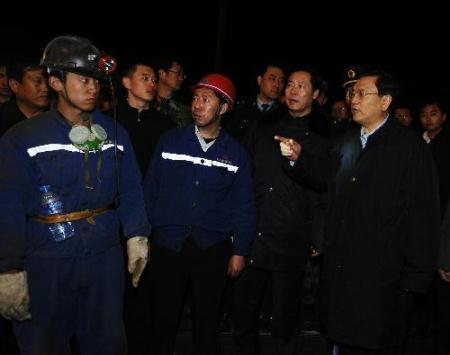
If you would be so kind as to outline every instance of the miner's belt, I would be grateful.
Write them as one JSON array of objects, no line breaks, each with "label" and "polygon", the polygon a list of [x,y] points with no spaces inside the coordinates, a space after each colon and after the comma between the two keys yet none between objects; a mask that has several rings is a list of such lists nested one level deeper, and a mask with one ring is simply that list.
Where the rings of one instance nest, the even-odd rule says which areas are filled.
[{"label": "miner's belt", "polygon": [[87,219],[89,223],[94,224],[93,217],[97,216],[106,212],[113,209],[110,206],[105,208],[93,209],[89,209],[81,211],[73,212],[65,214],[48,215],[37,215],[33,217],[33,219],[43,223],[53,224],[57,223],[74,221],[83,219]]}]

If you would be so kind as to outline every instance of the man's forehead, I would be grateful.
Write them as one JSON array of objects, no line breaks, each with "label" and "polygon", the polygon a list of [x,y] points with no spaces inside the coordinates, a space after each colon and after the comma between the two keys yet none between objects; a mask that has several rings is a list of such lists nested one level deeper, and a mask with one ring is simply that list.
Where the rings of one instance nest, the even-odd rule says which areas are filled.
[{"label": "man's forehead", "polygon": [[139,64],[136,69],[136,73],[140,74],[146,74],[151,75],[155,74],[154,70],[150,66]]},{"label": "man's forehead", "polygon": [[441,111],[438,105],[433,103],[431,103],[424,105],[421,109],[421,111]]},{"label": "man's forehead", "polygon": [[44,75],[44,69],[41,67],[34,67],[32,68],[27,69],[24,71],[24,75],[29,76],[40,76]]},{"label": "man's forehead", "polygon": [[173,61],[171,65],[171,68],[181,68],[182,66],[181,64],[176,61]]},{"label": "man's forehead", "polygon": [[67,78],[83,78],[97,80],[97,79],[92,76],[88,75],[83,75],[85,74],[78,73],[67,71]]},{"label": "man's forehead", "polygon": [[333,107],[339,107],[346,106],[345,102],[343,101],[336,101],[333,105]]},{"label": "man's forehead", "polygon": [[281,68],[273,66],[268,66],[267,70],[266,70],[265,74],[275,75],[279,76],[283,76],[284,78],[284,72]]},{"label": "man's forehead", "polygon": [[355,83],[354,88],[362,88],[373,87],[375,86],[376,78],[377,77],[371,76],[368,76],[361,78]]},{"label": "man's forehead", "polygon": [[194,95],[211,96],[215,96],[215,94],[213,90],[205,87],[199,87],[194,90]]},{"label": "man's forehead", "polygon": [[289,80],[292,81],[307,81],[309,82],[311,78],[311,74],[305,71],[298,71],[291,73],[289,76]]}]

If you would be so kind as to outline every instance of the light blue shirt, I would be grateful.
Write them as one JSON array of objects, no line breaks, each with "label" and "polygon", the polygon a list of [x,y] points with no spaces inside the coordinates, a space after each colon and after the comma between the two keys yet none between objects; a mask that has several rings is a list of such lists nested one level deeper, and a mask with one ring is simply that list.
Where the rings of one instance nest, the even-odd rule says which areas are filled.
[{"label": "light blue shirt", "polygon": [[375,128],[372,132],[368,133],[366,133],[364,127],[361,127],[361,130],[360,137],[362,149],[364,149],[367,143],[369,137],[372,135],[384,125],[389,117],[389,113],[385,118],[379,125],[379,126]]}]

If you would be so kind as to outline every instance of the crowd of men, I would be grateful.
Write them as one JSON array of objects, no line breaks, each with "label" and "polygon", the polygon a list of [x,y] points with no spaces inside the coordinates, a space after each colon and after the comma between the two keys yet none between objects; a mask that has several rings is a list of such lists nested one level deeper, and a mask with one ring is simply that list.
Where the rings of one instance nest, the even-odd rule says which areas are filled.
[{"label": "crowd of men", "polygon": [[[223,313],[230,314],[235,355],[260,355],[259,335],[261,314],[270,314],[270,332],[278,355],[303,353],[298,344],[300,309],[306,266],[312,259],[319,260],[320,328],[332,355],[450,354],[450,224],[450,137],[446,127],[447,107],[438,97],[426,98],[419,106],[420,119],[413,120],[411,107],[396,102],[399,90],[395,77],[384,71],[353,66],[344,70],[342,97],[327,105],[327,84],[312,67],[294,66],[287,69],[276,63],[265,63],[255,77],[258,90],[252,98],[238,101],[234,82],[219,72],[206,74],[191,87],[191,104],[180,95],[185,76],[182,61],[174,56],[132,58],[120,66],[121,98],[108,94],[113,60],[100,52],[88,39],[62,35],[50,41],[38,63],[26,58],[0,67],[0,353],[14,354],[16,344],[21,354],[139,354],[172,355],[188,289],[192,316],[193,355],[219,355],[218,327]],[[43,204],[42,189],[46,185],[51,187],[64,211],[54,214]],[[74,228],[74,236],[56,240],[51,231],[68,223]],[[410,347],[412,339],[432,339]]]}]

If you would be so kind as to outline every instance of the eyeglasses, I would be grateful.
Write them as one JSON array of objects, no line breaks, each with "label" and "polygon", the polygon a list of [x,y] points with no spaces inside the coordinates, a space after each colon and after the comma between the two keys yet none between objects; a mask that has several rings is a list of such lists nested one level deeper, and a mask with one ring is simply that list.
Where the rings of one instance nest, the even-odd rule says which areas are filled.
[{"label": "eyeglasses", "polygon": [[380,96],[381,95],[377,92],[366,92],[363,90],[359,90],[353,91],[352,89],[349,94],[349,98],[352,99],[356,97],[358,99],[364,99],[366,96],[371,95],[376,95]]},{"label": "eyeglasses", "polygon": [[183,77],[181,78],[186,79],[187,77],[186,73],[185,75],[184,72],[180,70],[181,71],[177,71],[169,69],[166,71],[173,73],[178,77]]}]

